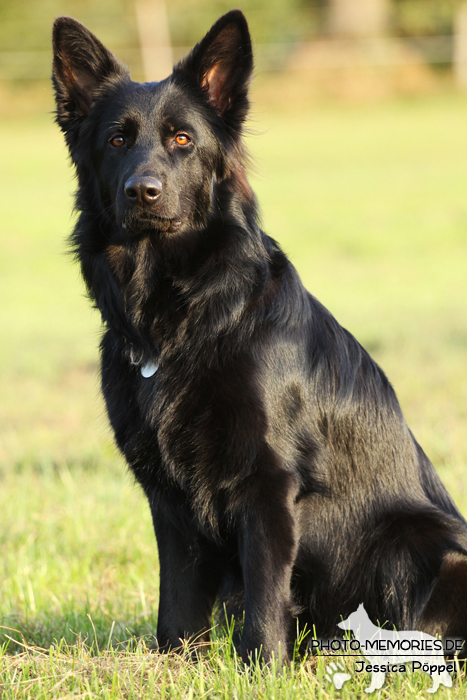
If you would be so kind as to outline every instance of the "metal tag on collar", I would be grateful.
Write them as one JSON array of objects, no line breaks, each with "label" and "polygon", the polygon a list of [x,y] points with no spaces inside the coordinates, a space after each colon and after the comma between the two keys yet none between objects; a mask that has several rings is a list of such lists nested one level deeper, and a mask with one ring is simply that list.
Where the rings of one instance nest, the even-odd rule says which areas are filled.
[{"label": "metal tag on collar", "polygon": [[[144,378],[149,378],[153,376],[158,369],[159,363],[150,361],[142,365],[140,370],[141,374]],[[142,353],[139,358],[135,359],[133,347],[131,347],[130,352],[130,360],[133,365],[137,366],[141,364],[143,358],[142,357]]]},{"label": "metal tag on collar", "polygon": [[149,361],[141,367],[141,374],[144,378],[148,378],[153,376],[157,370],[159,365],[157,363]]}]

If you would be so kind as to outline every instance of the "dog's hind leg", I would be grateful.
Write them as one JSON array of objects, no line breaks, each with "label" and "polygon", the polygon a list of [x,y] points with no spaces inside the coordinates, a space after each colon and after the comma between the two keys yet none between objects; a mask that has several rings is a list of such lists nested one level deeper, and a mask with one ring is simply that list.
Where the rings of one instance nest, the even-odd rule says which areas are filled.
[{"label": "dog's hind leg", "polygon": [[[445,641],[446,653],[450,655],[459,650],[460,642],[464,641],[463,647],[459,654],[459,658],[467,658],[466,644],[467,636],[467,556],[460,552],[451,551],[444,558],[438,578],[432,594],[417,624],[417,628],[434,636],[439,634]],[[447,643],[448,640],[457,640],[457,648],[454,641]]]}]

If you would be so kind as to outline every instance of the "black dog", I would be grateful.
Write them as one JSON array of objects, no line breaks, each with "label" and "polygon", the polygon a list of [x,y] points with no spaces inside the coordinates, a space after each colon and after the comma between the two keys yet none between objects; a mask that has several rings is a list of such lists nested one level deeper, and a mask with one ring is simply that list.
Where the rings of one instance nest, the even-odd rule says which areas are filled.
[{"label": "black dog", "polygon": [[304,289],[296,272],[277,244],[259,228],[256,202],[245,175],[245,152],[240,138],[248,107],[247,89],[252,70],[252,49],[246,21],[239,10],[224,15],[164,82],[140,84],[131,81],[127,71],[90,31],[71,18],[58,18],[54,30],[54,75],[58,123],[63,131],[78,174],[77,208],[81,214],[71,239],[90,294],[107,327],[102,342],[102,387],[116,441],[149,499],[159,550],[161,573],[157,637],[161,648],[178,648],[183,638],[207,639],[215,599],[226,606],[227,616],[245,614],[241,645],[242,656],[289,656],[298,624],[324,637],[340,633],[336,624],[363,602],[372,621],[446,636],[467,637],[467,526],[408,428],[388,379],[354,338]]}]

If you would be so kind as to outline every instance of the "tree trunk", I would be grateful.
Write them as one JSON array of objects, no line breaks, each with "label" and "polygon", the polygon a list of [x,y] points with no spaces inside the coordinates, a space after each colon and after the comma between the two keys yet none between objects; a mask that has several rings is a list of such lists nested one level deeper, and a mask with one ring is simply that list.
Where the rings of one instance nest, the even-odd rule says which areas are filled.
[{"label": "tree trunk", "polygon": [[165,0],[135,0],[135,9],[140,42],[144,75],[146,81],[160,80],[165,78],[172,73],[173,61],[169,27]]},{"label": "tree trunk", "polygon": [[329,0],[328,15],[329,20],[328,24],[331,35],[341,37],[353,37],[357,38],[381,36],[385,35],[387,31],[390,5],[390,0]]}]

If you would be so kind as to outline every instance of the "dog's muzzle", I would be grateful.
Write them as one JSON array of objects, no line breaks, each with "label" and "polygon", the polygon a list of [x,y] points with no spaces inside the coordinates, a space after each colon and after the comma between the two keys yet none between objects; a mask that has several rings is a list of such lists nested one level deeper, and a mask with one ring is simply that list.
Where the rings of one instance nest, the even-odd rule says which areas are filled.
[{"label": "dog's muzzle", "polygon": [[162,183],[157,178],[150,176],[136,176],[128,178],[124,186],[124,190],[126,198],[133,204],[138,204],[144,207],[152,207],[162,192]]}]

